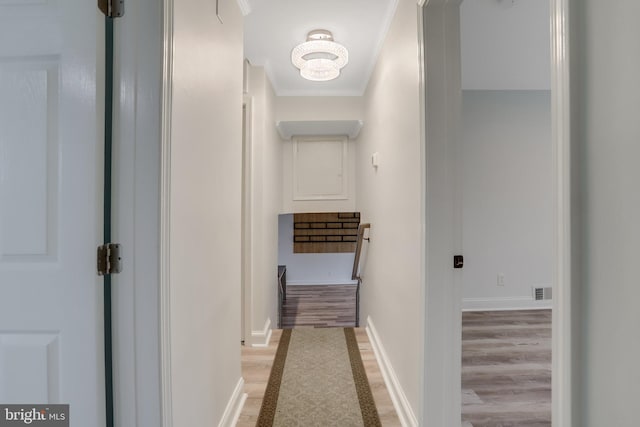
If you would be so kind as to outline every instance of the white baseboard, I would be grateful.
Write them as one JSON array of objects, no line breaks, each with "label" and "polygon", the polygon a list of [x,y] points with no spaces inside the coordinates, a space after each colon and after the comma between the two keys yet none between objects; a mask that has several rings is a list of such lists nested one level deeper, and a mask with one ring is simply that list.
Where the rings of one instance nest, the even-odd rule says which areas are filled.
[{"label": "white baseboard", "polygon": [[523,297],[507,297],[485,298],[467,298],[463,299],[462,308],[463,311],[491,311],[514,310],[543,309],[552,309],[552,300],[543,300],[537,301],[528,296]]},{"label": "white baseboard", "polygon": [[233,427],[236,425],[245,402],[247,398],[247,394],[243,392],[244,386],[244,379],[240,378],[226,407],[220,422],[219,421],[218,427]]},{"label": "white baseboard", "polygon": [[347,279],[331,281],[299,281],[291,280],[287,279],[287,284],[286,282],[287,287],[290,286],[294,286],[317,285],[356,285],[358,280],[351,280]]},{"label": "white baseboard", "polygon": [[272,330],[270,327],[271,321],[268,317],[262,331],[251,331],[251,347],[268,347],[269,343],[272,334]]},{"label": "white baseboard", "polygon": [[377,361],[379,365],[386,385],[391,397],[395,409],[403,427],[418,427],[418,421],[404,392],[381,342],[376,329],[370,317],[368,317],[366,331],[373,348]]}]

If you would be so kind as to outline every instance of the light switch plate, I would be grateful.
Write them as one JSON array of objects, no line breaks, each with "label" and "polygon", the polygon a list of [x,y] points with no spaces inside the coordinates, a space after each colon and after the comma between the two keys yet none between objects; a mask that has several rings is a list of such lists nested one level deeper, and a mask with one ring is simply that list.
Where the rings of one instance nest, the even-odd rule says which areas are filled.
[{"label": "light switch plate", "polygon": [[380,153],[376,152],[371,155],[371,159],[372,165],[375,169],[376,168],[379,166],[379,154]]}]

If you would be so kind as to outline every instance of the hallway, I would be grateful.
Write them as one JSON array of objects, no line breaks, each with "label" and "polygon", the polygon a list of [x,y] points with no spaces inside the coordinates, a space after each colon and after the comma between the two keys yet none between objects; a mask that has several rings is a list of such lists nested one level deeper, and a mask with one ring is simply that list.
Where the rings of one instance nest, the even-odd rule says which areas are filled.
[{"label": "hallway", "polygon": [[[353,208],[376,227],[369,254],[363,308],[380,331],[380,341],[407,397],[406,414],[414,426],[424,423],[423,414],[442,414],[435,425],[454,425],[450,403],[459,396],[459,382],[450,383],[449,364],[437,364],[446,354],[424,355],[423,338],[438,342],[428,349],[450,353],[450,337],[460,337],[445,330],[453,323],[445,314],[460,315],[439,301],[455,301],[447,285],[425,291],[425,285],[445,282],[422,274],[428,254],[428,274],[435,276],[434,265],[449,270],[452,252],[435,238],[450,229],[429,222],[433,229],[424,230],[425,218],[451,218],[424,214],[424,165],[423,62],[416,55],[422,47],[418,25],[421,11],[414,2],[399,2],[369,79],[361,79],[363,89],[354,96],[295,96],[274,89],[257,61],[249,82],[243,80],[243,29],[252,15],[226,1],[223,5],[224,25],[210,25],[222,17],[194,2],[175,3],[175,37],[170,36],[166,93],[172,94],[166,115],[171,127],[166,129],[170,168],[163,162],[163,176],[170,172],[171,199],[165,204],[172,255],[160,258],[175,286],[160,288],[172,298],[160,307],[171,308],[170,323],[162,328],[173,341],[163,352],[173,356],[170,374],[175,380],[166,399],[175,418],[193,421],[204,409],[216,420],[227,420],[241,383],[236,334],[240,317],[238,275],[241,262],[241,196],[233,192],[241,186],[242,92],[253,98],[256,128],[253,141],[260,144],[254,177],[257,187],[253,206],[261,207],[254,225],[265,234],[253,247],[275,259],[276,245],[276,215],[295,202],[293,180],[290,169],[296,141],[282,141],[272,125],[280,121],[360,120],[365,124],[349,158],[361,167],[350,181],[358,189]],[[556,316],[579,314],[562,323],[554,321],[554,347],[563,358],[554,360],[559,387],[553,413],[557,424],[570,425],[572,416],[583,425],[633,424],[637,417],[630,402],[637,372],[638,344],[626,341],[637,294],[630,258],[637,252],[638,228],[631,226],[640,206],[633,186],[638,174],[633,164],[638,150],[635,94],[629,72],[639,61],[631,53],[638,29],[631,21],[636,10],[589,0],[575,4],[575,31],[568,32],[568,2],[553,2],[554,81],[559,87],[551,93],[560,127],[555,127],[558,181],[558,222],[566,224],[576,212],[576,227],[568,227],[549,250],[557,252],[558,270],[553,281],[561,286],[554,304],[563,304]],[[256,289],[255,319],[248,326],[261,339],[275,322],[272,279],[274,262],[261,259],[252,276],[265,279]],[[212,327],[212,339],[196,352],[190,351],[194,331]],[[567,48],[569,37],[583,56],[569,74]],[[426,373],[439,376],[430,390],[422,390]],[[202,46],[220,47],[224,57],[203,54]],[[441,90],[428,98],[436,103],[446,87],[430,85]],[[582,336],[589,331],[589,341],[577,343],[570,338]],[[499,170],[513,166],[508,160],[499,162]],[[444,165],[433,156],[435,171]],[[442,311],[441,319],[424,317]],[[573,351],[586,357],[572,361]],[[572,378],[572,372],[583,372],[582,378]],[[569,104],[580,107],[569,115]],[[430,123],[448,122],[437,116]],[[569,85],[569,76],[582,84]],[[440,384],[452,386],[442,394]],[[428,247],[420,233],[426,231]],[[337,40],[346,40],[335,29]],[[621,31],[608,31],[612,24]],[[194,387],[202,392],[192,397]]]},{"label": "hallway", "polygon": [[[286,288],[287,298],[283,307],[283,329],[296,328],[319,327],[349,328],[355,326],[355,285],[293,285]],[[268,347],[241,346],[242,374],[245,381],[245,391],[248,395],[237,425],[241,427],[255,426],[257,421],[272,367],[283,330],[274,328]],[[394,407],[365,328],[354,328],[356,339],[369,384],[376,406],[382,426],[400,426],[401,424]]]},{"label": "hallway", "polygon": [[[274,329],[269,346],[265,348],[242,346],[242,375],[245,381],[245,391],[248,395],[237,424],[238,427],[254,427],[257,421],[272,365],[282,332],[282,329]],[[386,387],[372,348],[364,328],[356,328],[355,332],[362,359],[370,386],[382,425],[392,427],[401,425]]]},{"label": "hallway", "polygon": [[[497,41],[484,44],[498,54],[506,44],[524,56],[533,46],[513,38],[532,26],[552,37],[535,39],[550,49],[550,92],[553,163],[539,175],[553,176],[555,237],[545,250],[554,258],[553,278],[543,282],[530,276],[518,282],[504,256],[491,265],[465,251],[465,269],[488,265],[491,290],[510,290],[516,284],[553,286],[553,426],[638,426],[637,386],[640,382],[640,340],[630,340],[640,324],[636,263],[640,233],[640,167],[639,85],[635,74],[640,67],[640,2],[497,0],[471,2],[389,1],[387,21],[366,24],[376,35],[365,39],[377,48],[366,72],[355,71],[363,50],[348,39],[378,1],[362,8],[350,22],[346,14],[332,12],[328,2],[314,2],[329,15],[319,25],[353,53],[342,77],[358,80],[351,90],[286,91],[273,76],[268,62],[251,58],[243,43],[261,9],[273,13],[265,21],[291,33],[290,44],[279,50],[284,68],[295,82],[303,81],[289,54],[317,24],[282,25],[278,19],[303,1],[272,8],[268,1],[250,0],[131,2],[123,19],[103,18],[92,4],[75,0],[43,1],[4,0],[0,6],[0,172],[0,301],[0,354],[8,355],[0,368],[0,393],[5,403],[66,401],[77,425],[102,425],[112,399],[116,426],[233,426],[244,402],[243,362],[237,346],[241,338],[266,348],[247,347],[246,351],[268,365],[267,344],[277,320],[273,274],[277,256],[277,215],[283,212],[306,211],[318,201],[296,193],[294,163],[299,141],[307,164],[313,160],[308,139],[280,136],[277,123],[357,122],[362,128],[358,136],[331,151],[349,173],[337,173],[331,210],[361,211],[363,220],[374,224],[362,298],[362,323],[378,333],[370,334],[373,348],[386,350],[381,370],[393,373],[390,395],[406,397],[396,409],[404,425],[457,426],[460,403],[458,280],[451,277],[452,234],[458,234],[450,222],[454,192],[431,184],[457,182],[446,161],[456,151],[445,142],[464,131],[450,118],[458,115],[461,73],[457,72],[460,15],[448,6],[487,6],[515,32],[505,33],[491,23],[480,23]],[[109,242],[122,245],[124,271],[113,278],[113,305],[106,304],[108,289],[96,272],[96,247]],[[494,154],[475,143],[499,179],[514,194],[528,198],[532,193],[501,173],[522,170],[505,148]],[[508,227],[497,215],[485,215],[498,232],[513,242],[533,231],[523,223]],[[513,81],[501,76],[514,67],[493,61],[473,46],[470,50],[481,65],[495,64],[500,72],[480,73],[496,83]],[[114,73],[104,71],[103,44],[116,21]],[[540,15],[551,28],[528,19],[521,26],[508,17],[516,13],[531,19],[526,6],[545,4],[551,11]],[[251,157],[243,149],[243,102],[251,112]],[[478,84],[466,88],[471,91],[535,91],[539,86],[498,87]],[[479,205],[508,209],[482,191],[472,191]],[[507,147],[533,134],[519,129],[512,138],[496,126]],[[533,299],[528,290],[499,298],[504,305]],[[101,230],[108,210],[114,215],[112,239],[103,238]],[[250,170],[251,195],[242,195],[243,166]],[[275,47],[273,32],[256,30],[257,39]],[[246,268],[242,247],[248,240],[255,262]],[[242,298],[242,278],[254,279],[249,298]],[[426,103],[444,107],[425,120]],[[539,215],[540,209],[517,204],[522,213]],[[113,203],[103,207],[102,195],[113,190]],[[111,155],[103,150],[111,133],[115,143]],[[511,73],[523,77],[535,69],[518,59],[525,72]],[[467,295],[467,302],[482,304],[484,295]],[[456,86],[438,82],[438,74],[456,81]],[[451,61],[424,58],[427,50]],[[114,174],[101,165],[113,156]],[[245,208],[251,208],[252,219],[243,224]],[[315,20],[321,15],[308,9],[301,12]],[[485,255],[498,253],[484,245],[478,245]],[[316,182],[302,179],[303,191]],[[103,327],[111,315],[114,329]],[[468,17],[489,17],[483,10]],[[112,341],[114,352],[101,351]]]}]

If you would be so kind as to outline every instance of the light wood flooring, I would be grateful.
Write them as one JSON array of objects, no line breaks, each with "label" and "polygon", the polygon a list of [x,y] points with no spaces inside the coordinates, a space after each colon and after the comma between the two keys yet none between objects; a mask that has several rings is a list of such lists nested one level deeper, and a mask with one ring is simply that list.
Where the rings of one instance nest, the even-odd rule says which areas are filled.
[{"label": "light wood flooring", "polygon": [[[521,311],[463,312],[462,363],[462,427],[549,427],[551,422],[551,310],[529,310]],[[355,286],[288,286],[287,305],[283,314],[283,326],[287,328],[303,326],[329,326],[352,327],[355,322]],[[263,348],[242,347],[242,372],[248,397],[237,425],[242,427],[255,426],[280,336],[282,330],[274,330],[269,347]],[[383,426],[400,426],[399,422],[364,328],[356,328],[356,334],[366,371]]]},{"label": "light wood flooring", "polygon": [[[287,299],[283,309],[283,328],[306,327],[355,327],[355,285],[332,285],[304,286],[288,285],[287,290]],[[241,427],[255,426],[282,330],[275,329],[267,348],[254,348],[242,345],[242,374],[245,381],[245,391],[248,395],[237,425]],[[364,328],[354,328],[363,362],[382,425],[392,427],[401,425],[394,408],[369,340]]]},{"label": "light wood flooring", "polygon": [[462,385],[462,413],[463,427],[551,427],[551,310],[528,310],[521,311],[463,312]]},{"label": "light wood flooring", "polygon": [[288,285],[286,293],[287,297],[283,305],[282,327],[285,329],[303,326],[330,327],[354,327],[356,312],[356,285]]},{"label": "light wood flooring", "polygon": [[[254,348],[242,345],[242,375],[245,381],[245,391],[248,396],[238,421],[237,427],[254,427],[257,421],[273,361],[282,330],[274,330],[268,348]],[[370,343],[365,330],[357,327],[355,331],[363,362],[382,425],[392,427],[401,426],[400,422],[397,416]]]}]

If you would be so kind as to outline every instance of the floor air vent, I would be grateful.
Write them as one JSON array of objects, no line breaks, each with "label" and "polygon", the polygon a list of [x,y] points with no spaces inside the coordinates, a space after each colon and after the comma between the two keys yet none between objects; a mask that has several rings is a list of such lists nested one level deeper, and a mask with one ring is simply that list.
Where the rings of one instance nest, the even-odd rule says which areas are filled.
[{"label": "floor air vent", "polygon": [[551,300],[552,298],[552,288],[550,287],[534,287],[533,290],[534,296],[534,300],[538,301],[539,300]]}]

